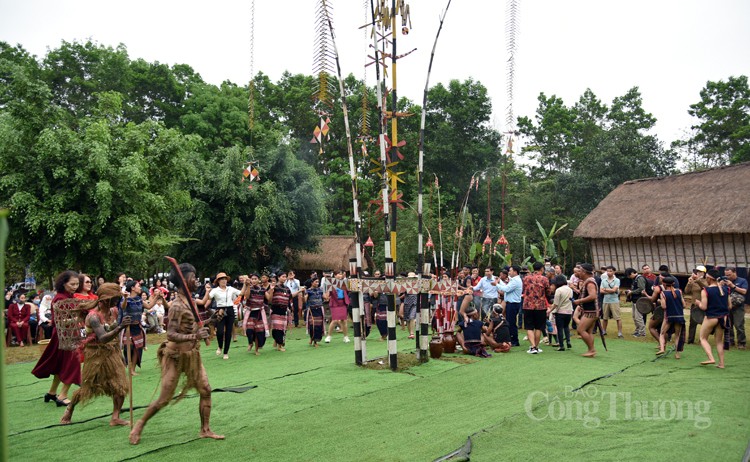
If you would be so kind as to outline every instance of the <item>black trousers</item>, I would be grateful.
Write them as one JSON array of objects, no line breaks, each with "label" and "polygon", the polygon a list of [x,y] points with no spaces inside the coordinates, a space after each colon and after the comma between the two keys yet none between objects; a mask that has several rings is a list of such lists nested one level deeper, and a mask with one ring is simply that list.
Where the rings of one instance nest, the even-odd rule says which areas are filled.
[{"label": "black trousers", "polygon": [[571,314],[565,314],[555,313],[555,322],[557,330],[557,335],[559,347],[563,347],[563,339],[565,338],[567,344],[570,345],[570,333],[569,326],[572,316]]},{"label": "black trousers", "polygon": [[232,337],[233,327],[236,320],[234,306],[224,307],[218,308],[224,310],[225,315],[221,320],[216,322],[216,332],[219,349],[222,349],[224,354],[228,354],[230,346],[232,342]]}]

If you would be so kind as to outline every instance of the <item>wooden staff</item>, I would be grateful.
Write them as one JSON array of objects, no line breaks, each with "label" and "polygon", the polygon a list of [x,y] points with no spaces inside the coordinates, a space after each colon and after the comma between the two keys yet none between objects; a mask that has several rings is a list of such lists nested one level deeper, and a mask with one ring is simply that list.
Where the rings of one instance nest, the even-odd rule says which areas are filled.
[{"label": "wooden staff", "polygon": [[132,352],[132,341],[131,328],[129,324],[126,329],[127,329],[126,348],[126,353],[128,365],[129,389],[129,404],[130,426],[131,430],[133,427],[133,377]]},{"label": "wooden staff", "polygon": [[[194,317],[198,325],[199,329],[204,328],[204,323],[201,319],[198,312],[196,304],[192,297],[192,295],[187,287],[186,282],[177,262],[174,258],[167,256],[164,257],[171,263],[174,270],[176,274],[179,278],[185,295],[189,306]],[[206,337],[205,342],[206,346],[210,346],[210,339]]]}]

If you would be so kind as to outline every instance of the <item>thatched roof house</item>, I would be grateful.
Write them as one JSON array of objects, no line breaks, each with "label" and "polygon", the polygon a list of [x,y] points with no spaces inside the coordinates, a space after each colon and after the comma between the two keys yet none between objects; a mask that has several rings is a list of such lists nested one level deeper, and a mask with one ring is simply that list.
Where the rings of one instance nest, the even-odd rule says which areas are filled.
[{"label": "thatched roof house", "polygon": [[355,257],[356,243],[354,236],[320,236],[320,244],[316,252],[302,252],[293,268],[300,271],[325,270],[337,270],[339,269],[348,270],[349,266],[349,259]]},{"label": "thatched roof house", "polygon": [[593,262],[596,267],[612,264],[620,271],[627,267],[639,268],[643,263],[655,266],[666,263],[674,273],[687,274],[698,264],[745,267],[750,266],[750,213],[746,206],[747,193],[750,189],[750,161],[736,165],[660,178],[651,178],[625,182],[612,191],[578,226],[574,235],[588,240],[591,246]]}]

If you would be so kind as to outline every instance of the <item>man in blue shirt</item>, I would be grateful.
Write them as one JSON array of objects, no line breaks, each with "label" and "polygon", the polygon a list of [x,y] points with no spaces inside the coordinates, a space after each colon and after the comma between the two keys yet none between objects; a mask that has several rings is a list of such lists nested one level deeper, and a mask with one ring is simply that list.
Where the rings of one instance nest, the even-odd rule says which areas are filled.
[{"label": "man in blue shirt", "polygon": [[482,290],[481,307],[481,318],[484,319],[494,304],[497,303],[498,293],[497,280],[494,275],[494,267],[487,267],[485,270],[485,276],[473,287],[473,291]]},{"label": "man in blue shirt", "polygon": [[[734,344],[735,339],[734,332],[736,329],[736,341],[738,348],[744,350],[746,346],[745,319],[745,304],[748,291],[748,281],[738,276],[735,267],[727,267],[724,272],[727,279],[727,285],[730,291],[730,315],[732,319],[732,324],[734,328],[730,328],[727,333],[730,344]],[[743,301],[739,301],[740,297],[736,297],[738,301],[735,303],[732,299],[732,294],[740,294]]]},{"label": "man in blue shirt", "polygon": [[519,275],[521,268],[517,265],[513,265],[508,268],[508,276],[506,280],[501,279],[497,284],[497,290],[504,292],[504,299],[506,303],[505,312],[505,317],[509,324],[511,340],[512,346],[519,346],[517,319],[518,315],[521,310],[521,297],[523,286],[522,280]]}]

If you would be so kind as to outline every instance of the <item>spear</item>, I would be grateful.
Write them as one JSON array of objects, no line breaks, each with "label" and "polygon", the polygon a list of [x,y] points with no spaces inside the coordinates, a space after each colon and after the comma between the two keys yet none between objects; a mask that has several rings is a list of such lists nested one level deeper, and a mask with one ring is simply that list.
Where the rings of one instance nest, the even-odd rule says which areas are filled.
[{"label": "spear", "polygon": [[[198,312],[197,307],[190,291],[186,284],[186,282],[177,262],[174,258],[168,256],[164,256],[171,264],[182,285],[183,291],[186,297],[188,304],[195,319],[198,325],[199,329],[204,327],[204,323],[201,319]],[[210,340],[206,337],[205,342],[206,346],[210,346]]]}]

